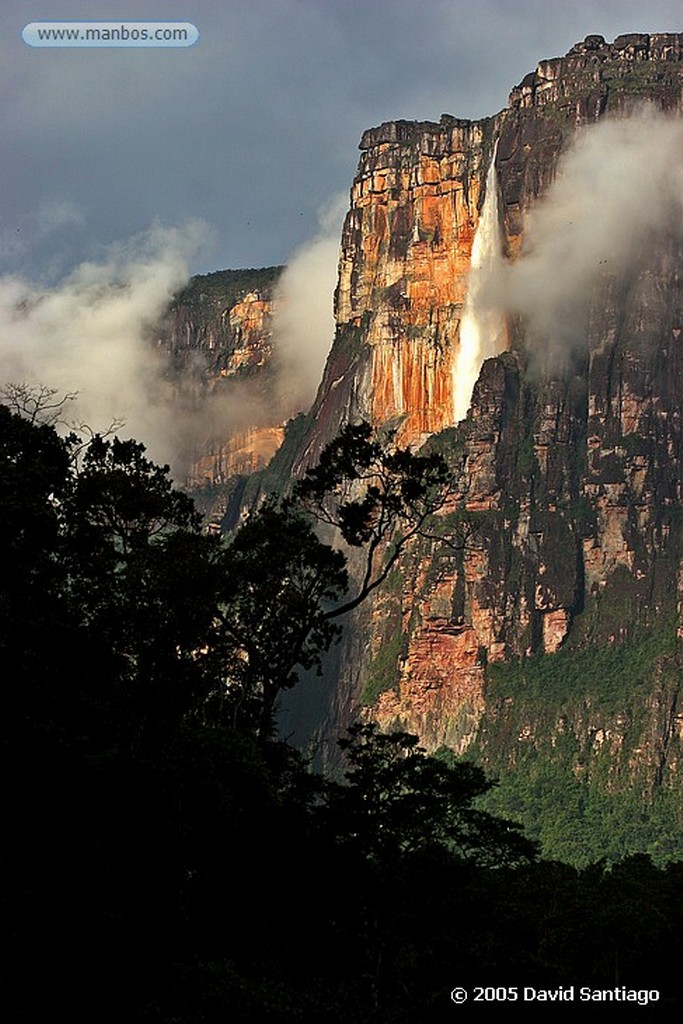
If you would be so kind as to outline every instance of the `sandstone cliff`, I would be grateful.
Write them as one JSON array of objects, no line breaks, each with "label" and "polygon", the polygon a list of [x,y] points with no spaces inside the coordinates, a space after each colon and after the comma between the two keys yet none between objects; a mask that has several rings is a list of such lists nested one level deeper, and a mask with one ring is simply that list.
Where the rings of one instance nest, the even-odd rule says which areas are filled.
[{"label": "sandstone cliff", "polygon": [[[188,422],[196,424],[194,437],[188,438],[187,481],[191,488],[204,488],[223,483],[238,474],[252,473],[267,465],[283,439],[283,414],[274,398],[274,375],[272,363],[272,327],[274,295],[282,267],[255,270],[222,271],[195,277],[176,297],[158,330],[157,345],[170,357],[174,383],[179,392],[179,401],[197,412]],[[218,495],[205,505],[216,516],[224,509],[224,500]]]},{"label": "sandstone cliff", "polygon": [[[681,400],[683,395],[680,171],[683,147],[681,34],[636,34],[607,41],[591,35],[563,57],[543,61],[512,91],[507,109],[483,121],[391,122],[365,132],[343,233],[335,304],[336,334],[312,411],[292,424],[268,470],[252,473],[280,439],[278,422],[245,423],[199,461],[195,479],[225,480],[223,527],[232,528],[242,511],[304,471],[345,423],[362,418],[397,428],[400,443],[438,448],[453,468],[454,496],[441,529],[467,515],[477,530],[463,550],[424,541],[414,544],[372,603],[357,611],[326,673],[334,687],[325,717],[326,748],[362,707],[383,725],[417,732],[429,750],[445,745],[503,775],[496,810],[517,814],[557,853],[575,860],[606,849],[605,829],[595,825],[622,807],[614,856],[639,848],[661,853],[672,821],[681,818],[681,657],[676,641],[683,605],[683,545],[681,541]],[[238,378],[268,364],[267,293],[251,286],[217,317],[199,345],[210,381]],[[200,336],[178,310],[174,352]],[[287,701],[295,722],[311,691],[304,686]],[[642,800],[650,801],[647,839],[642,811]],[[218,344],[219,322],[230,338],[227,348]],[[631,839],[624,839],[625,819],[634,821]]]},{"label": "sandstone cliff", "polygon": [[399,420],[404,441],[413,443],[453,423],[454,371],[473,243],[485,195],[487,173],[497,140],[496,164],[504,251],[510,257],[519,253],[525,214],[553,180],[560,156],[576,130],[607,114],[624,115],[645,98],[667,111],[681,111],[680,34],[621,36],[612,44],[591,35],[564,57],[544,61],[511,93],[509,107],[493,118],[471,123],[444,114],[439,123],[396,121],[365,132],[360,142],[361,158],[351,193],[351,206],[344,225],[336,303],[338,332],[318,395],[307,452],[314,452],[349,418],[364,416],[376,423]]},{"label": "sandstone cliff", "polygon": [[[672,120],[681,115],[681,35],[624,35],[610,44],[592,35],[563,57],[543,62],[511,93],[509,107],[491,119],[470,123],[443,115],[439,123],[393,122],[365,132],[344,230],[336,303],[337,335],[293,470],[300,473],[344,422],[358,418],[398,426],[400,441],[417,446],[427,438],[452,462],[457,509],[479,519],[475,539],[461,552],[422,543],[410,552],[384,592],[356,619],[354,636],[341,659],[331,734],[364,703],[381,724],[416,731],[431,750],[445,743],[460,754],[474,751],[497,771],[520,762],[520,750],[565,749],[563,770],[592,784],[609,761],[610,786],[669,787],[680,766],[683,708],[680,703],[681,665],[674,641],[677,596],[681,609],[681,399],[683,395],[681,263],[681,206],[650,224],[632,260],[611,252],[585,270],[563,315],[568,343],[563,360],[540,358],[561,325],[534,324],[530,308],[509,303],[490,358],[483,363],[466,418],[458,424],[456,395],[473,246],[486,202],[487,174],[497,192],[500,260],[512,266],[523,259],[527,221],[554,183],[559,163],[575,137],[603,120],[636,116],[644,99]],[[580,658],[594,647],[620,650],[624,686],[600,697],[601,678],[593,679],[594,695],[550,689],[542,714],[513,689],[495,690],[495,663],[518,665],[519,687],[544,655],[569,678]],[[643,656],[643,633],[660,638]]]}]

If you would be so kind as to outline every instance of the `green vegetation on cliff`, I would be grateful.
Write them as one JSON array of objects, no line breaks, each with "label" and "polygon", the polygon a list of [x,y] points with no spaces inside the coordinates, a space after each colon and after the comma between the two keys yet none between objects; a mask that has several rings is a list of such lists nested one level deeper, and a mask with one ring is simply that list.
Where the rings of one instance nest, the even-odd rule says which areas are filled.
[{"label": "green vegetation on cliff", "polygon": [[250,291],[269,292],[273,290],[284,268],[279,266],[265,268],[228,270],[217,271],[192,277],[189,283],[175,295],[173,302],[174,307],[184,306],[196,314],[203,312],[208,315],[232,305]]},{"label": "green vegetation on cliff", "polygon": [[665,766],[667,749],[675,731],[675,718],[681,690],[681,657],[674,628],[666,622],[650,632],[641,628],[626,640],[488,666],[486,696],[489,711],[474,747],[468,752],[500,781],[485,800],[485,807],[495,813],[503,813],[522,823],[530,836],[540,841],[543,855],[581,866],[602,858],[612,862],[635,853],[648,853],[658,864],[683,856],[683,809],[679,791]]}]

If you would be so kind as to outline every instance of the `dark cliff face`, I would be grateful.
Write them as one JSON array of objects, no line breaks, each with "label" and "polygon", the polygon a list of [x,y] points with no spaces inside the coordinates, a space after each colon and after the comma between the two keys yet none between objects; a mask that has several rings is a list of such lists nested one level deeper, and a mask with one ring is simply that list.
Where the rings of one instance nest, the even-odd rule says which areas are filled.
[{"label": "dark cliff face", "polygon": [[575,45],[565,57],[544,60],[510,94],[508,109],[503,112],[498,153],[500,187],[508,251],[514,255],[521,240],[524,213],[552,182],[561,155],[576,128],[588,126],[604,116],[626,116],[645,100],[668,113],[681,112],[681,34],[631,34],[618,37],[611,45],[599,36],[590,36]]},{"label": "dark cliff face", "polygon": [[[593,35],[561,58],[544,61],[512,92],[508,109],[484,122],[391,123],[365,133],[343,237],[336,308],[339,329],[294,470],[301,471],[344,422],[360,417],[397,424],[404,443],[436,445],[451,462],[458,485],[457,507],[480,519],[476,537],[460,555],[425,545],[412,549],[392,583],[358,619],[352,648],[342,654],[332,734],[363,704],[385,726],[399,725],[417,733],[431,750],[445,743],[460,753],[475,751],[494,770],[506,770],[547,745],[563,753],[562,772],[582,785],[623,788],[637,785],[642,793],[671,786],[680,769],[683,710],[679,702],[681,666],[674,639],[681,605],[681,400],[683,393],[681,259],[683,252],[680,207],[655,217],[656,197],[641,194],[626,214],[652,220],[628,261],[618,252],[595,260],[563,298],[568,347],[562,360],[541,358],[546,339],[527,305],[507,313],[502,353],[483,362],[466,419],[453,427],[457,365],[473,244],[485,200],[487,171],[495,149],[501,252],[508,265],[523,265],[528,220],[554,185],[559,163],[578,134],[586,137],[600,121],[637,117],[644,100],[680,127],[675,152],[681,153],[681,34],[621,36],[611,44]],[[594,649],[619,652],[625,684],[601,695],[600,686],[612,671],[588,665],[596,691],[550,689],[543,711],[519,695],[541,657],[568,677]],[[495,666],[518,665],[518,686],[496,687]],[[643,635],[656,638],[643,654]]]}]

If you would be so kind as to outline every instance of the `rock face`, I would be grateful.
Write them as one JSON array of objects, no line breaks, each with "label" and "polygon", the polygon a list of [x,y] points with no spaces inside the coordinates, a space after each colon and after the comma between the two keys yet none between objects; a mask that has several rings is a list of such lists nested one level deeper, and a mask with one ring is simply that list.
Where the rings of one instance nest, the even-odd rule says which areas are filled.
[{"label": "rock face", "polygon": [[[530,343],[527,313],[508,312],[504,351],[483,363],[466,420],[454,424],[454,393],[472,247],[486,197],[486,175],[495,152],[503,261],[512,265],[523,258],[527,220],[555,181],[559,161],[575,137],[604,118],[627,118],[646,100],[672,120],[681,115],[681,34],[623,35],[610,44],[592,35],[563,57],[544,61],[513,90],[506,110],[479,123],[443,116],[439,123],[390,122],[365,133],[343,234],[336,304],[337,335],[293,470],[301,472],[345,422],[359,418],[397,426],[399,441],[416,446],[428,438],[452,464],[456,483],[455,508],[477,520],[477,532],[461,552],[423,542],[406,555],[390,593],[381,594],[356,622],[358,634],[341,662],[337,707],[344,709],[331,734],[363,703],[381,724],[416,731],[431,750],[445,743],[460,754],[476,748],[493,766],[511,763],[518,738],[492,740],[488,724],[505,720],[505,709],[485,683],[492,665],[545,655],[568,659],[593,645],[634,645],[643,630],[671,632],[682,586],[680,524],[683,384],[681,262],[683,243],[680,207],[655,225],[629,266],[596,260],[581,308],[571,309],[572,351],[561,367],[539,362]],[[666,681],[666,698],[650,699],[637,736],[618,707],[609,723],[568,704],[546,728],[581,737],[585,769],[600,744],[620,761],[623,781],[647,763],[645,787],[680,764],[680,662],[666,639],[652,655],[651,672]],[[540,727],[529,719],[519,730],[529,736]]]},{"label": "rock face", "polygon": [[197,435],[192,439],[188,462],[188,485],[193,488],[223,483],[238,474],[255,472],[268,464],[283,439],[282,415],[273,400],[272,329],[274,294],[282,267],[257,270],[222,271],[195,277],[176,298],[159,328],[157,344],[170,357],[182,401],[197,409]]},{"label": "rock face", "polygon": [[208,483],[213,485],[229,481],[236,476],[253,474],[266,466],[280,447],[284,437],[284,427],[277,425],[271,426],[263,425],[230,434],[227,438],[216,443],[213,449],[206,454],[201,454],[193,461],[188,478],[188,484],[191,489],[201,487]]},{"label": "rock face", "polygon": [[376,423],[398,422],[402,441],[413,444],[453,423],[454,370],[474,238],[485,197],[486,176],[497,139],[496,162],[505,254],[513,258],[520,250],[526,213],[554,180],[558,160],[576,131],[605,115],[625,115],[645,99],[672,113],[681,108],[681,34],[620,36],[610,45],[598,36],[590,36],[564,57],[544,61],[511,93],[509,107],[494,117],[473,123],[444,115],[438,123],[396,121],[365,132],[360,142],[361,156],[343,232],[336,303],[337,335],[316,402],[314,420],[305,449],[309,460],[345,421],[363,416]]},{"label": "rock face", "polygon": [[158,344],[168,351],[185,376],[193,370],[201,372],[206,380],[231,377],[265,365],[272,353],[272,312],[274,291],[283,267],[274,267],[256,270],[229,270],[196,276],[176,297],[159,329]]},{"label": "rock face", "polygon": [[[580,860],[593,831],[571,832],[586,807],[603,820],[616,793],[661,800],[661,822],[681,817],[680,804],[667,803],[680,780],[683,725],[681,654],[675,639],[683,633],[682,437],[683,325],[681,198],[683,34],[632,34],[609,42],[591,35],[563,57],[543,61],[512,91],[507,109],[476,123],[444,115],[438,123],[395,121],[365,132],[343,233],[335,308],[337,331],[313,408],[293,423],[269,469],[249,476],[279,441],[277,422],[246,423],[197,462],[196,481],[244,474],[228,487],[224,528],[237,524],[242,510],[304,471],[344,424],[360,419],[395,428],[400,444],[439,450],[453,468],[454,494],[440,526],[451,544],[415,541],[372,601],[358,610],[331,662],[336,683],[326,723],[328,747],[360,709],[386,726],[414,731],[431,751],[444,744],[514,779],[498,810],[527,809],[527,827],[540,813],[524,786],[555,796],[572,821],[550,852]],[[269,290],[247,281],[231,302],[216,305],[204,331],[193,326],[194,301],[177,306],[170,349],[185,361],[198,349],[211,386],[260,372],[267,383]],[[572,180],[567,161],[579,138],[598,160]],[[462,419],[463,374],[473,369],[474,388],[467,415]],[[629,124],[624,152],[618,129],[591,142],[609,124]],[[457,542],[463,516],[475,531],[464,546]],[[489,268],[481,258],[483,226],[489,231]],[[473,352],[469,321],[479,324]],[[562,203],[552,198],[565,180]],[[555,219],[540,216],[549,203]]]},{"label": "rock face", "polygon": [[394,121],[365,133],[360,144],[362,155],[351,193],[351,208],[344,224],[336,302],[337,334],[314,409],[315,424],[310,441],[313,454],[337,433],[340,424],[363,417],[375,423],[395,422],[405,443],[416,444],[453,422],[453,379],[460,318],[467,290],[467,277],[484,184],[493,148],[493,122],[471,123],[444,116],[439,124]]}]

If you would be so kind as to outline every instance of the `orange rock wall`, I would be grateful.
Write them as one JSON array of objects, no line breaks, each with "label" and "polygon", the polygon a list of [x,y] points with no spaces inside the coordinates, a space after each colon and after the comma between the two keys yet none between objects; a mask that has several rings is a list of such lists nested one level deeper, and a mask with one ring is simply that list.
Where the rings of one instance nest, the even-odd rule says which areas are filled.
[{"label": "orange rock wall", "polygon": [[366,359],[357,387],[365,406],[363,412],[373,423],[400,422],[400,439],[414,445],[453,422],[453,371],[473,239],[478,221],[482,187],[492,152],[490,123],[461,122],[445,117],[439,126],[397,122],[366,133],[361,143],[362,156],[351,194],[351,208],[344,226],[336,303],[336,317],[341,329],[362,325]]}]

